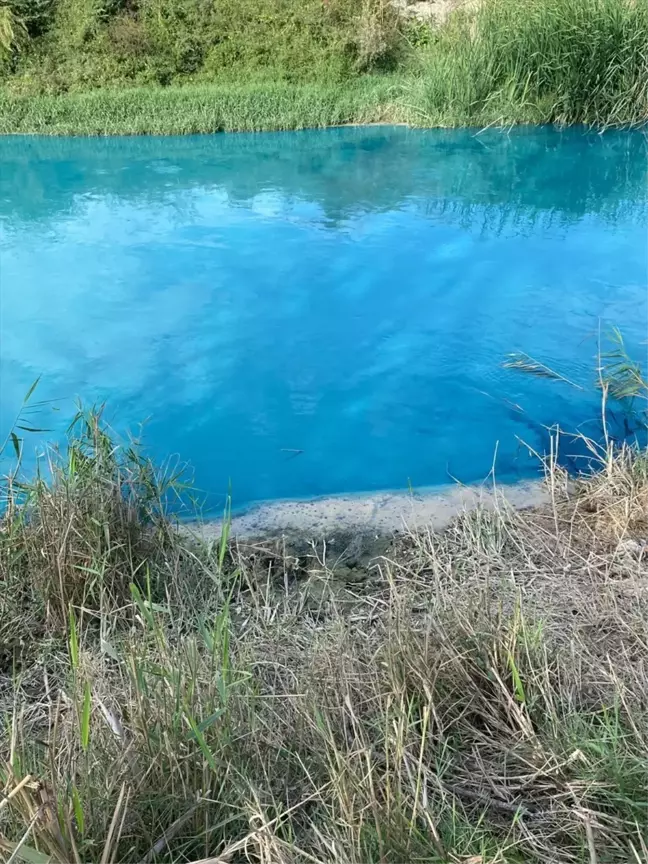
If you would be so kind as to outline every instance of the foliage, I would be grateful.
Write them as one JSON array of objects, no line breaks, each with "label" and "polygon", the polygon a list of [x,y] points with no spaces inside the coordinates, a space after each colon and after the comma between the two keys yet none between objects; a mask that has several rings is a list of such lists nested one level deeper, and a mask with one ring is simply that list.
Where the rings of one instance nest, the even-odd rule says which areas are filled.
[{"label": "foliage", "polygon": [[15,60],[20,52],[29,47],[30,41],[42,35],[51,24],[54,0],[0,0],[0,71],[3,65]]},{"label": "foliage", "polygon": [[[603,352],[601,356],[600,379],[601,387],[607,389],[611,398],[617,401],[634,400],[638,399],[644,402],[648,402],[648,380],[640,365],[628,355],[621,332],[616,327],[611,333],[608,341],[611,343],[607,351]],[[644,405],[644,411],[648,410]]]},{"label": "foliage", "polygon": [[504,123],[528,120],[539,122],[610,124],[646,122],[648,114],[648,7],[633,0],[501,0],[491,0],[481,6],[478,14],[458,13],[437,33],[437,37],[425,54],[423,91],[420,108],[432,120],[458,114]]},{"label": "foliage", "polygon": [[0,4],[0,59],[5,59],[11,57],[15,51],[19,49],[27,33],[24,23],[10,4]]},{"label": "foliage", "polygon": [[360,12],[354,0],[302,0],[217,0],[144,0],[106,3],[101,0],[58,0],[51,32],[33,42],[31,55],[20,66],[29,87],[51,92],[64,92],[70,89],[80,90],[125,82],[168,84],[191,76],[206,80],[241,80],[241,75],[270,74],[273,79],[297,81],[335,80],[355,74],[358,69],[370,69],[395,62],[401,46],[399,20],[386,0],[365,0]]},{"label": "foliage", "polygon": [[[18,55],[5,11],[2,40],[13,60],[3,68],[6,95],[32,97],[99,90],[105,93],[110,112],[111,89],[132,87],[129,100],[146,99],[149,85],[183,87],[190,83],[212,86],[216,99],[225,86],[241,94],[241,111],[246,110],[244,90],[269,92],[282,83],[317,89],[348,86],[360,89],[392,84],[391,98],[374,106],[369,120],[400,119],[424,125],[505,124],[520,122],[588,123],[602,126],[645,123],[648,118],[648,6],[631,0],[489,0],[475,7],[459,8],[442,23],[412,21],[399,15],[390,0],[104,0],[5,0],[0,9],[10,11],[14,22],[24,22],[29,35]],[[160,130],[143,123],[142,131],[175,131],[175,97],[164,103]],[[261,104],[253,128],[283,128]],[[348,120],[362,122],[368,118],[360,111]],[[307,111],[298,126],[310,123]],[[130,132],[128,123],[115,131]],[[335,123],[335,114],[322,122]],[[230,128],[251,128],[244,123]]]},{"label": "foliage", "polygon": [[[14,530],[28,528],[34,542],[23,550],[19,561],[14,562],[15,572],[24,572],[24,585],[31,587],[32,601],[41,608],[46,608],[49,616],[65,619],[70,604],[79,605],[89,611],[97,611],[108,596],[113,604],[124,602],[130,595],[129,583],[138,579],[138,563],[148,561],[154,548],[164,549],[165,526],[160,524],[159,517],[171,481],[156,474],[151,465],[131,447],[115,447],[101,421],[101,411],[79,412],[70,426],[66,453],[50,450],[44,464],[39,465],[36,477],[27,483],[14,473],[9,480],[10,488],[6,494],[10,514],[20,513],[20,520],[9,522]],[[16,429],[33,429],[19,424]],[[12,431],[14,445],[18,439]],[[60,535],[65,525],[65,537]]]},{"label": "foliage", "polygon": [[55,0],[4,0],[5,4],[9,7],[17,18],[22,21],[30,37],[35,38],[43,34],[51,24],[54,12]]}]

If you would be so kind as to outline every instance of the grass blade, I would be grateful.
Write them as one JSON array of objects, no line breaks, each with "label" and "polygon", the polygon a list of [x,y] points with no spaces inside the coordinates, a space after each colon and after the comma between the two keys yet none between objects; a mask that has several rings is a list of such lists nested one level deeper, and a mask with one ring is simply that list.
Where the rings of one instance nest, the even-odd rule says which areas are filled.
[{"label": "grass blade", "polygon": [[91,701],[91,686],[88,680],[85,685],[83,703],[80,724],[80,738],[83,751],[87,754],[89,745],[90,735]]}]

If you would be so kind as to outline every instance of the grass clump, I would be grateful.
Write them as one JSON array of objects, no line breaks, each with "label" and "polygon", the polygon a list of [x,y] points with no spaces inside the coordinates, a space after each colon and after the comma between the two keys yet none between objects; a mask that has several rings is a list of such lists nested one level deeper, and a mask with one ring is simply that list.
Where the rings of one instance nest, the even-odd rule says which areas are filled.
[{"label": "grass clump", "polygon": [[482,4],[477,14],[459,13],[437,33],[426,54],[417,105],[427,123],[452,123],[455,116],[485,124],[525,122],[582,123],[605,125],[643,123],[648,117],[648,10],[644,4],[614,0],[532,0],[522,3],[517,0],[495,0]]},{"label": "grass clump", "polygon": [[144,0],[102,3],[89,0],[42,0],[30,18],[18,0],[10,0],[0,7],[0,81],[0,131],[99,134],[165,133],[298,128],[354,122],[401,122],[429,126],[543,123],[610,125],[640,125],[648,120],[648,7],[633,0],[489,0],[460,7],[443,19],[414,20],[387,0],[225,0]]},{"label": "grass clump", "polygon": [[[116,607],[130,600],[130,584],[140,580],[139,570],[157,557],[164,545],[169,527],[161,517],[166,484],[131,447],[124,450],[115,446],[101,422],[101,412],[80,412],[71,425],[65,455],[54,450],[49,453],[36,478],[28,484],[20,483],[14,475],[8,479],[3,552],[8,550],[16,538],[29,536],[30,542],[19,547],[19,554],[4,562],[15,579],[17,609],[38,610],[47,628],[49,620],[66,621],[70,607],[81,607],[92,614],[98,614],[103,603]],[[4,619],[11,624],[11,615]]]},{"label": "grass clump", "polygon": [[605,449],[598,474],[573,482],[552,462],[547,466],[551,505],[515,512],[504,503],[462,514],[441,534],[421,531],[383,541],[380,556],[361,537],[287,538],[254,542],[227,536],[211,542],[177,529],[164,507],[175,480],[156,473],[134,448],[113,443],[96,414],[77,417],[66,449],[50,451],[48,468],[32,483],[10,482],[0,536],[0,833],[5,859],[39,862],[99,861],[426,862],[646,862],[648,742],[646,738],[648,703],[648,548],[648,464],[645,451],[626,447]]}]

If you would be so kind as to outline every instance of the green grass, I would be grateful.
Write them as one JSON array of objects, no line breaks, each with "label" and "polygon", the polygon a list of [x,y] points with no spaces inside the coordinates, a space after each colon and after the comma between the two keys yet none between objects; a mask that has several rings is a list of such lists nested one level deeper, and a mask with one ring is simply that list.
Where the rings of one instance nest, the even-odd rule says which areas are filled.
[{"label": "green grass", "polygon": [[398,17],[387,0],[304,0],[263,0],[201,5],[197,0],[141,0],[136,4],[97,4],[88,0],[60,0],[40,3],[41,16],[13,37],[13,46],[5,52],[0,103],[0,131],[93,134],[179,133],[224,130],[290,129],[346,123],[401,122],[425,126],[479,125],[526,123],[586,123],[600,126],[644,124],[648,116],[648,6],[635,0],[487,0],[477,8],[456,11],[443,24],[417,23]]},{"label": "green grass", "polygon": [[434,123],[459,117],[484,123],[547,122],[606,125],[644,123],[648,118],[648,6],[628,0],[492,0],[483,4],[476,17],[460,13],[439,31],[425,58],[423,90],[418,105],[424,120]]},{"label": "green grass", "polygon": [[0,95],[0,134],[24,132],[31,133],[100,135],[121,134],[178,134],[235,131],[282,130],[356,123],[393,122],[405,119],[407,113],[396,104],[401,88],[398,78],[367,78],[356,82],[291,84],[287,82],[272,82],[264,84],[211,84],[141,88],[129,90],[99,90],[55,96],[16,97]]}]

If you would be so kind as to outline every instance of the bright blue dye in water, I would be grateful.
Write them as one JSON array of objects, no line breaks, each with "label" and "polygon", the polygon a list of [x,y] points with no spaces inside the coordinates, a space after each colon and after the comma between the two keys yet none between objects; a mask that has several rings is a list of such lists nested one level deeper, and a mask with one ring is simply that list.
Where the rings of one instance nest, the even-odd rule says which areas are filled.
[{"label": "bright blue dye in water", "polygon": [[[511,132],[417,131],[395,128],[355,128],[312,132],[179,138],[79,139],[8,138],[0,140],[1,290],[1,431],[5,433],[30,381],[42,373],[38,399],[61,399],[59,414],[44,408],[39,420],[61,430],[72,413],[72,397],[108,401],[107,415],[120,430],[148,419],[144,441],[156,459],[176,453],[190,462],[210,507],[219,507],[231,481],[235,506],[262,499],[293,498],[484,479],[494,460],[500,481],[516,480],[538,471],[519,439],[540,451],[547,448],[546,423],[586,431],[596,427],[599,400],[592,388],[598,326],[619,325],[633,354],[646,356],[646,138],[639,132],[586,133],[582,130],[525,129]],[[524,351],[587,387],[584,391],[501,368],[510,351]]]}]

